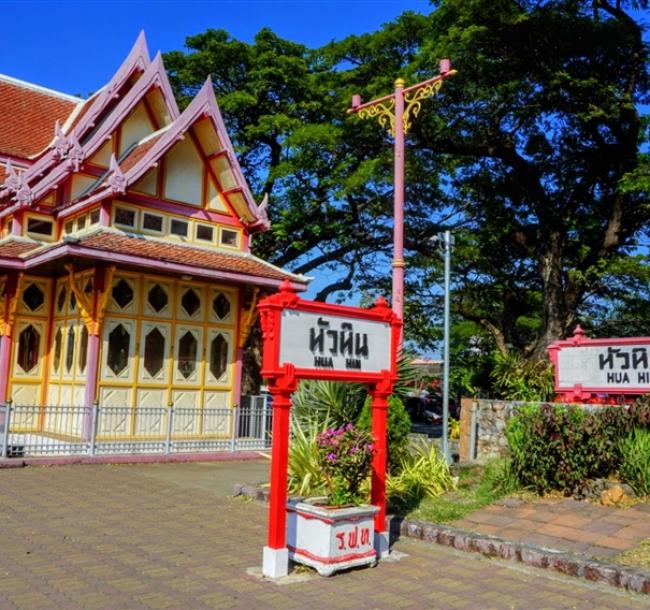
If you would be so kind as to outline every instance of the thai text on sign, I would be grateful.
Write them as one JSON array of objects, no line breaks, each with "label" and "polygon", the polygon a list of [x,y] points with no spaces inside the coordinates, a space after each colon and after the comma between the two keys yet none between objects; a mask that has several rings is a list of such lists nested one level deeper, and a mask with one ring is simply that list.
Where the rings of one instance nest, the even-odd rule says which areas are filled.
[{"label": "thai text on sign", "polygon": [[280,353],[280,363],[290,362],[298,368],[374,372],[390,369],[390,353],[387,348],[390,344],[391,328],[388,323],[285,309],[282,313],[282,323]]},{"label": "thai text on sign", "polygon": [[611,388],[640,387],[646,387],[650,389],[649,345],[631,345],[565,347],[558,352],[559,385],[563,387],[579,384],[585,387]]}]

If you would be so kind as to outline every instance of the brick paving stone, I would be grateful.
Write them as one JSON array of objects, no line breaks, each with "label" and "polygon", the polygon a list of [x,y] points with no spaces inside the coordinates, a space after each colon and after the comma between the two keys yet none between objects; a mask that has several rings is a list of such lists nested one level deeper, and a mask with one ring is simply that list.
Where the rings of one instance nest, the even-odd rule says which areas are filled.
[{"label": "brick paving stone", "polygon": [[[307,582],[280,585],[247,575],[246,568],[259,567],[266,534],[267,505],[236,499],[184,480],[184,473],[197,474],[196,465],[174,464],[163,469],[153,465],[127,466],[75,466],[5,470],[0,478],[0,497],[7,500],[0,505],[0,540],[4,541],[0,555],[0,609],[5,610],[123,610],[239,608],[254,609],[386,608],[537,609],[544,607],[577,607],[585,601],[617,609],[648,608],[648,598],[609,587],[409,539],[399,539],[393,548],[408,555],[398,562],[381,562],[376,568],[352,571],[325,578],[310,574]],[[217,465],[203,465],[206,476],[216,477]],[[546,503],[538,511],[553,509],[553,519],[563,510]],[[486,517],[498,517],[500,508],[487,510]],[[177,473],[173,479],[163,478],[161,473]]]}]

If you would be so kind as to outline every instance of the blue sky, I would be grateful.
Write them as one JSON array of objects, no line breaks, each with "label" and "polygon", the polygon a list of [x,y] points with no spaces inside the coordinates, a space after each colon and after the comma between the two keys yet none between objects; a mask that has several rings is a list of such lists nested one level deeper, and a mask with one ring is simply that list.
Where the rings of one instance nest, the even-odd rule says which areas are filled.
[{"label": "blue sky", "polygon": [[427,0],[270,0],[138,1],[56,1],[0,0],[0,12],[4,26],[0,39],[0,73],[68,93],[88,95],[105,83],[128,52],[141,29],[145,30],[151,53],[181,49],[187,36],[202,32],[209,28],[225,29],[238,39],[250,42],[261,28],[269,27],[281,36],[311,46],[317,46],[348,35],[370,32],[407,10],[428,13],[431,9]]}]

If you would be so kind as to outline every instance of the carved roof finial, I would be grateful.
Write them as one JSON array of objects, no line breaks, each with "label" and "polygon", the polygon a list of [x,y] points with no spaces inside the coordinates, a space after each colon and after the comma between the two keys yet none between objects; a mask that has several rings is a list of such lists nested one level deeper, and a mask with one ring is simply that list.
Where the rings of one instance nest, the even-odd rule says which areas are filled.
[{"label": "carved roof finial", "polygon": [[114,153],[112,153],[110,161],[110,176],[108,180],[108,185],[114,193],[124,194],[126,189],[126,178],[118,163]]},{"label": "carved roof finial", "polygon": [[7,177],[5,180],[4,186],[12,191],[17,192],[21,186],[22,182],[20,177],[13,166],[9,158],[6,163],[6,171]]},{"label": "carved roof finial", "polygon": [[75,172],[79,172],[80,166],[84,159],[84,152],[82,147],[74,133],[71,133],[69,140],[71,146],[67,154],[68,162],[69,166],[73,168]]},{"label": "carved roof finial", "polygon": [[32,191],[27,184],[21,180],[21,184],[16,193],[15,199],[17,203],[23,206],[31,206],[33,199],[33,195]]},{"label": "carved roof finial", "polygon": [[53,141],[52,146],[55,156],[59,159],[64,159],[71,147],[71,143],[66,137],[61,128],[60,121],[57,119],[55,123],[55,137]]}]

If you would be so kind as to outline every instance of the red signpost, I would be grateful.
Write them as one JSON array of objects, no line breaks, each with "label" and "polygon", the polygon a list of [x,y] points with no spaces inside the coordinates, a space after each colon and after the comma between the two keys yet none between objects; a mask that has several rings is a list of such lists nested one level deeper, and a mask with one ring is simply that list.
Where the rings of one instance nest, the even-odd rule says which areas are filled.
[{"label": "red signpost", "polygon": [[375,520],[375,548],[380,556],[388,551],[388,534],[386,524],[386,496],[385,492],[387,445],[386,441],[387,401],[397,377],[397,355],[402,323],[383,298],[378,299],[373,309],[366,309],[308,301],[299,298],[289,282],[284,282],[279,292],[264,299],[258,305],[264,341],[262,376],[269,380],[269,390],[273,398],[273,431],[271,464],[268,545],[264,548],[263,574],[275,578],[288,574],[288,551],[286,542],[287,469],[291,396],[301,378],[366,383],[372,398],[372,432],[377,445],[372,464],[371,503],[379,507]]},{"label": "red signpost", "polygon": [[650,392],[650,337],[608,338],[593,339],[586,337],[581,327],[577,325],[573,337],[552,343],[548,349],[555,372],[555,395],[565,402],[627,402],[634,396]]}]

